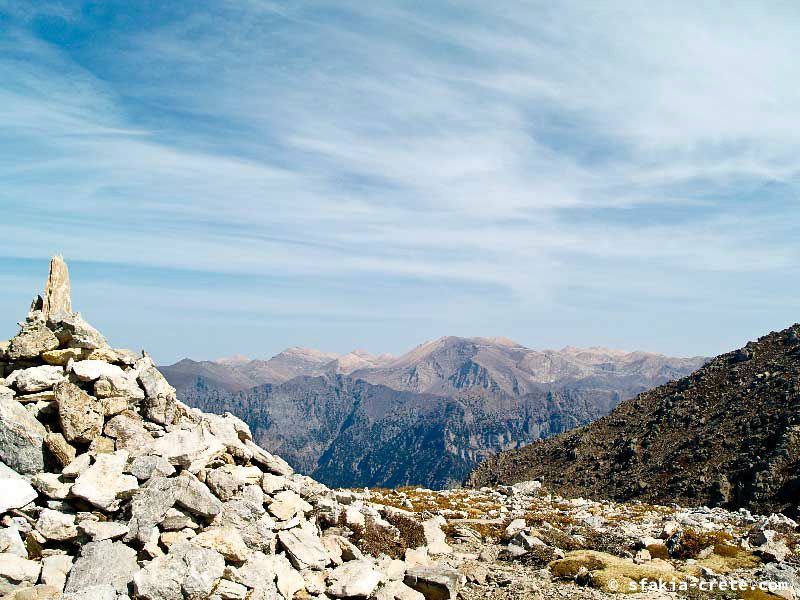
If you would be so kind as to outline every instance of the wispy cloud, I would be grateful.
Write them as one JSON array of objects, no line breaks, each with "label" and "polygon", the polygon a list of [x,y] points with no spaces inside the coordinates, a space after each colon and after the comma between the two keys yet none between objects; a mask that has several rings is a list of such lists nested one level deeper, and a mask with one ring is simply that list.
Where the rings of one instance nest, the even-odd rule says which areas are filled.
[{"label": "wispy cloud", "polygon": [[[387,281],[401,282],[436,303],[465,301],[446,324],[458,333],[506,333],[535,345],[615,342],[590,337],[562,302],[567,290],[624,307],[639,301],[656,312],[679,315],[681,307],[655,302],[647,290],[667,290],[722,307],[737,287],[703,285],[720,277],[798,290],[797,202],[800,143],[798,63],[790,58],[800,52],[797,7],[639,3],[441,2],[418,5],[321,0],[291,3],[252,1],[169,6],[141,15],[126,5],[31,8],[27,3],[0,2],[0,198],[8,217],[1,225],[5,257],[44,257],[58,248],[73,259],[207,272],[289,276],[303,280],[279,301],[295,308],[323,276],[351,282],[354,293],[329,300],[344,310],[374,316],[377,304],[387,318],[401,308],[382,290]],[[686,352],[707,352],[717,331],[698,332],[688,343],[675,334],[651,341],[644,331],[623,336],[618,343]],[[394,350],[411,341],[388,328],[363,333],[366,345]],[[494,313],[489,288],[508,299],[503,318],[474,312]],[[227,290],[217,287],[203,296],[209,304],[225,304]],[[742,327],[739,336],[755,333],[767,320],[759,315]],[[407,336],[450,333],[426,323]],[[355,282],[376,282],[367,299]],[[241,300],[230,309],[249,313],[253,306]],[[275,346],[303,341],[280,339]]]}]

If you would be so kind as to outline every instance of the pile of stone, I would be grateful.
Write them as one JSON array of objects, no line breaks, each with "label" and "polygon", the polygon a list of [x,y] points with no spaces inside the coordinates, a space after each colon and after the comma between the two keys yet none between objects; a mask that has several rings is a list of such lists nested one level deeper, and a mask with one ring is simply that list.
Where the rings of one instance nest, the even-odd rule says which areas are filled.
[{"label": "pile of stone", "polygon": [[[22,600],[42,598],[105,600],[136,598],[147,600],[280,600],[360,597],[382,600],[454,599],[464,578],[457,572],[435,563],[435,553],[449,554],[439,519],[425,520],[399,508],[371,504],[355,493],[332,490],[307,477],[295,473],[286,462],[255,444],[247,424],[230,414],[206,414],[182,404],[148,355],[111,348],[103,336],[71,308],[68,268],[59,256],[52,262],[44,297],[36,297],[17,337],[0,345],[0,596]],[[368,554],[371,540],[401,552]]]}]

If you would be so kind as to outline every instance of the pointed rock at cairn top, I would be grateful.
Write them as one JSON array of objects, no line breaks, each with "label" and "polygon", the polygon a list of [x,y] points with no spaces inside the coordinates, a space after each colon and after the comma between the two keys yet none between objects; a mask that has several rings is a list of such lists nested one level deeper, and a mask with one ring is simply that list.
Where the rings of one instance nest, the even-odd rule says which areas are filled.
[{"label": "pointed rock at cairn top", "polygon": [[49,274],[44,293],[44,298],[43,311],[46,317],[59,313],[72,313],[71,298],[71,289],[68,268],[61,255],[56,255],[51,259]]}]

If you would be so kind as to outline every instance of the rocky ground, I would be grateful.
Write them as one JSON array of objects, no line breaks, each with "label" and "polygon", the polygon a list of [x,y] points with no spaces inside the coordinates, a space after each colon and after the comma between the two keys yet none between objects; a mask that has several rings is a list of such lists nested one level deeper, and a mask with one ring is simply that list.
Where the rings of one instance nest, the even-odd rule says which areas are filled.
[{"label": "rocky ground", "polygon": [[17,337],[0,345],[0,592],[8,599],[111,600],[273,600],[355,598],[379,600],[555,598],[609,598],[635,589],[643,582],[686,588],[685,592],[644,591],[633,598],[774,598],[758,588],[735,593],[703,591],[715,582],[772,582],[782,597],[793,598],[800,586],[796,573],[798,524],[780,515],[756,518],[749,513],[564,499],[546,494],[537,482],[476,490],[334,490],[294,472],[284,461],[256,445],[246,424],[232,415],[210,415],[182,404],[147,355],[111,348],[102,335],[71,310],[66,265],[54,259],[44,298],[37,298]]}]

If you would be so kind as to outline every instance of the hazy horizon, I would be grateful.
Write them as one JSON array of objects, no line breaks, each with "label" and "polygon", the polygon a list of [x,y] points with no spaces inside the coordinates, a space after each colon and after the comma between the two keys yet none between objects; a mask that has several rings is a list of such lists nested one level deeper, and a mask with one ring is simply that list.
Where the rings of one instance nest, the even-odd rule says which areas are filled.
[{"label": "hazy horizon", "polygon": [[12,337],[32,295],[41,292],[50,255],[62,253],[72,269],[74,305],[118,346],[146,347],[160,364],[241,354],[265,359],[292,345],[344,353],[356,348],[398,354],[438,336],[506,336],[532,349],[600,346],[681,356],[713,356],[800,320],[800,200],[800,131],[797,53],[800,49],[800,7],[790,5],[592,2],[442,2],[268,1],[168,3],[0,1],[0,204],[5,208],[0,228],[0,338]]}]

